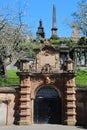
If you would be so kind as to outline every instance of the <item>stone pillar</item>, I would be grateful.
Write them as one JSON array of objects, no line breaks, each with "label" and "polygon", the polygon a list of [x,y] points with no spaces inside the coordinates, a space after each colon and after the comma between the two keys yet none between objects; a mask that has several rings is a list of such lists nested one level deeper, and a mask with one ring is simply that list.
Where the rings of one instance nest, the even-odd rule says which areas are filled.
[{"label": "stone pillar", "polygon": [[75,88],[75,81],[71,74],[67,74],[66,76],[67,76],[66,80],[65,91],[65,124],[68,125],[75,125],[76,123],[76,99],[75,95],[76,97]]},{"label": "stone pillar", "polygon": [[72,65],[73,61],[72,62],[71,58],[68,58],[66,61],[66,71],[71,72],[73,71],[73,63]]},{"label": "stone pillar", "polygon": [[19,95],[20,93],[19,104],[19,118],[20,118],[18,123],[20,124],[18,125],[22,125],[31,124],[32,123],[32,119],[31,108],[31,99],[30,95],[31,87],[30,89],[31,84],[30,86],[30,80],[29,73],[27,72],[18,72],[18,73],[20,77],[20,90]]}]

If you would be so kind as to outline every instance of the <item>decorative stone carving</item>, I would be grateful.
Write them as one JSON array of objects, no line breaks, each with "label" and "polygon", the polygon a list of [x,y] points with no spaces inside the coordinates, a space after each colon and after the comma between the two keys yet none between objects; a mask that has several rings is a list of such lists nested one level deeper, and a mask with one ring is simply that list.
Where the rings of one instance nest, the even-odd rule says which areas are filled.
[{"label": "decorative stone carving", "polygon": [[41,72],[44,73],[51,73],[52,72],[52,68],[51,65],[47,64],[45,64],[42,68]]},{"label": "decorative stone carving", "polygon": [[50,84],[51,83],[51,79],[47,76],[45,82],[46,84]]}]

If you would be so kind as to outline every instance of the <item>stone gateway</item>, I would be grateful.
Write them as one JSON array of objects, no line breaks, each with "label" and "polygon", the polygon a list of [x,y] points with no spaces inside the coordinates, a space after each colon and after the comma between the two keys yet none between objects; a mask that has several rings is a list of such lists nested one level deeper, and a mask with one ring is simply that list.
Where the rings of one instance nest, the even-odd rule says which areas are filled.
[{"label": "stone gateway", "polygon": [[46,40],[42,48],[39,49],[35,49],[36,56],[34,61],[33,59],[32,62],[29,62],[29,59],[25,58],[21,60],[21,68],[20,72],[17,72],[18,77],[19,75],[20,81],[20,85],[16,86],[0,87],[0,125],[5,125],[16,124],[23,125],[36,123],[43,124],[57,124],[74,125],[78,124],[79,125],[86,125],[87,121],[87,89],[86,87],[80,88],[75,86],[75,77],[76,75],[73,69],[73,61],[70,59],[69,54],[69,49],[65,46],[61,46],[60,48],[56,49],[53,48],[50,42]]},{"label": "stone gateway", "polygon": [[62,52],[58,48],[57,50],[52,47],[50,42],[46,40],[42,48],[40,49],[35,49],[36,55],[35,61],[28,67],[28,62],[25,58],[25,60],[22,60],[22,71],[21,71],[17,73],[20,78],[19,105],[19,119],[18,123],[21,124],[41,123],[61,124],[71,125],[75,125],[76,123],[76,100],[75,83],[74,76],[75,78],[75,73],[73,70],[72,65],[72,61],[69,57],[68,51],[65,51],[66,55],[66,56],[63,62],[64,62],[65,66],[63,67],[62,68],[60,55],[62,55]]}]

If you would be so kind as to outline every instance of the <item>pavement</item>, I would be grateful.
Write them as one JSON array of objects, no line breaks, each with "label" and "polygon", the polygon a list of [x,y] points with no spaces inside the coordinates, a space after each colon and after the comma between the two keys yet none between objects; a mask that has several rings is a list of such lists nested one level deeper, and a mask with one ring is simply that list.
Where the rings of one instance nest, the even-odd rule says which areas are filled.
[{"label": "pavement", "polygon": [[0,126],[0,130],[87,130],[87,128],[84,128],[76,126],[69,126],[61,125],[57,125],[43,124],[35,124],[31,125],[19,126],[14,125],[4,126]]}]

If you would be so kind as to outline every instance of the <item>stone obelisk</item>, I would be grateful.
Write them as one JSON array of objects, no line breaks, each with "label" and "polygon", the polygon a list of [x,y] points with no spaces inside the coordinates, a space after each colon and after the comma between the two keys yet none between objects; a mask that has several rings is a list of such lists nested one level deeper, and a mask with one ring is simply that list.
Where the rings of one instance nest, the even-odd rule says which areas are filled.
[{"label": "stone obelisk", "polygon": [[56,7],[57,6],[53,5],[53,10],[52,23],[52,27],[51,31],[52,29],[52,34],[51,38],[53,39],[57,39],[57,33],[56,20]]}]

